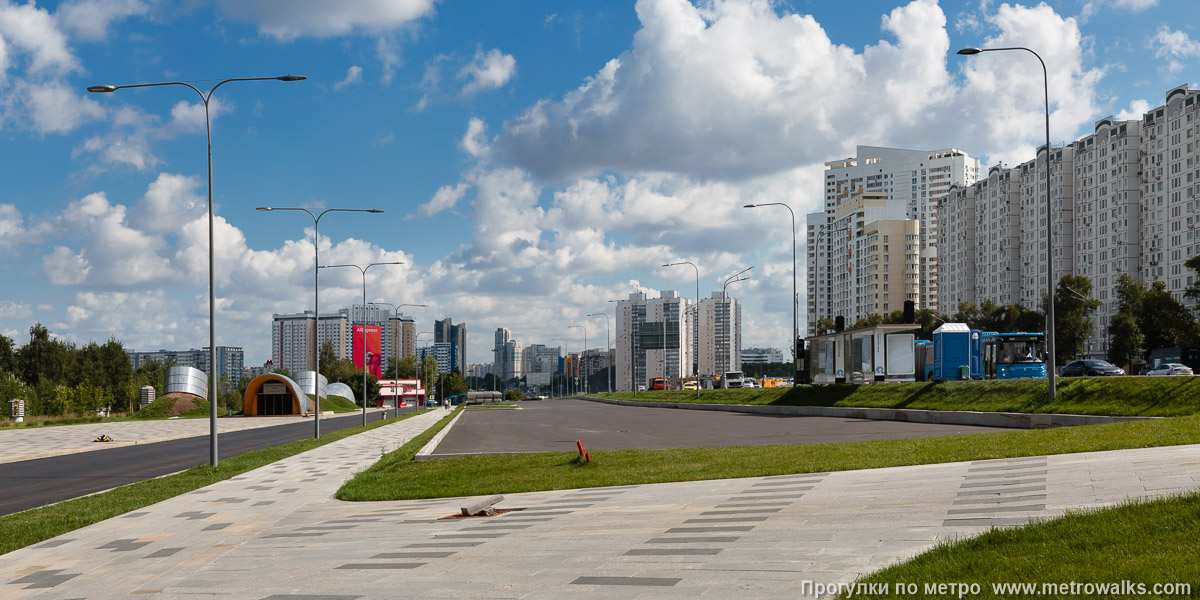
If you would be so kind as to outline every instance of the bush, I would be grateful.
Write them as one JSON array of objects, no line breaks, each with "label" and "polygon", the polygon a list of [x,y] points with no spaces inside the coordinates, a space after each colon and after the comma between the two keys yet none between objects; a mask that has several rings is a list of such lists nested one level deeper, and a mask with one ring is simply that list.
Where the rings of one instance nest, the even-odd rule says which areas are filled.
[{"label": "bush", "polygon": [[507,401],[519,401],[523,399],[524,395],[519,391],[513,390],[505,392],[504,399]]}]

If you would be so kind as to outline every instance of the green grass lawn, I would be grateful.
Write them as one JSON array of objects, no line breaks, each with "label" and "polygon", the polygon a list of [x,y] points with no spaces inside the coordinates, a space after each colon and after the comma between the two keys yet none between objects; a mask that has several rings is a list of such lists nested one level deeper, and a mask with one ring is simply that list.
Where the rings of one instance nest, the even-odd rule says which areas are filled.
[{"label": "green grass lawn", "polygon": [[328,395],[321,400],[320,407],[322,411],[331,411],[338,414],[342,413],[357,412],[362,410],[362,407],[356,404],[352,401],[344,397],[332,395]]},{"label": "green grass lawn", "polygon": [[1111,508],[1071,513],[1050,521],[1013,528],[992,530],[977,537],[944,543],[909,560],[861,578],[857,583],[874,584],[877,591],[886,583],[889,594],[844,594],[841,598],[911,598],[919,595],[895,593],[897,583],[917,583],[922,589],[925,582],[954,582],[979,585],[979,593],[971,598],[1034,597],[1062,598],[1137,597],[1132,595],[1097,593],[1054,594],[1018,593],[998,594],[992,584],[1024,582],[1038,584],[1131,582],[1145,584],[1149,593],[1155,583],[1191,583],[1190,593],[1162,597],[1200,597],[1200,562],[1197,558],[1197,542],[1200,538],[1200,494],[1193,493],[1169,498],[1133,501]]},{"label": "green grass lawn", "polygon": [[220,462],[217,467],[198,466],[179,473],[119,487],[108,491],[47,506],[0,517],[0,555],[161,501],[235,476],[293,455],[325,445],[352,435],[414,416],[421,411],[356,427],[323,434],[319,440],[306,439],[279,446],[252,451]]},{"label": "green grass lawn", "polygon": [[389,455],[345,484],[336,497],[347,500],[391,500],[496,494],[606,486],[848,470],[922,464],[1200,443],[1200,415],[1082,427],[1029,430],[945,437],[833,444],[789,445],[648,450],[591,450],[592,463],[579,464],[576,452],[468,456],[412,462],[403,449]]},{"label": "green grass lawn", "polygon": [[[955,382],[927,382],[857,385],[847,384],[789,388],[760,388],[701,391],[698,401],[694,391],[637,392],[637,401],[690,403],[898,408],[932,410],[962,410],[1002,412],[1140,416],[1180,416],[1200,413],[1200,377],[1105,377],[1101,378],[1058,378],[1056,388],[1056,403],[1047,404],[1047,385],[1045,380],[1023,380]],[[596,394],[598,396],[634,401],[634,393]]]}]

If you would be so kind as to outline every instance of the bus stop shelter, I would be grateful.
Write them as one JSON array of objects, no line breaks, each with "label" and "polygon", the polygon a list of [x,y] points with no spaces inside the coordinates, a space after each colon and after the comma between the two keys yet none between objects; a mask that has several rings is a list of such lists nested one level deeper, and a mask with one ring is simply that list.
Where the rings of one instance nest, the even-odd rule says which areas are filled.
[{"label": "bus stop shelter", "polygon": [[921,326],[917,324],[882,324],[840,331],[807,338],[806,343],[810,381],[815,384],[844,383],[862,383],[896,381],[914,381],[916,372],[915,347],[915,333]]}]

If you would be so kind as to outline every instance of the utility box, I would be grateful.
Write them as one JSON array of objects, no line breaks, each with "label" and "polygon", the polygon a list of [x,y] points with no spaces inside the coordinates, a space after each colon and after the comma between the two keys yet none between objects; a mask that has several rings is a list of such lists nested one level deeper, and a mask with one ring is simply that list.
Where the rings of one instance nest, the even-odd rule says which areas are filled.
[{"label": "utility box", "polygon": [[141,387],[139,390],[139,408],[144,408],[150,404],[155,400],[155,387],[147,385]]},{"label": "utility box", "polygon": [[19,423],[24,421],[25,411],[25,401],[22,399],[13,399],[9,401],[9,414],[12,419]]},{"label": "utility box", "polygon": [[933,332],[934,356],[932,380],[947,380],[970,379],[971,339],[971,330],[966,324],[958,323],[944,323]]}]

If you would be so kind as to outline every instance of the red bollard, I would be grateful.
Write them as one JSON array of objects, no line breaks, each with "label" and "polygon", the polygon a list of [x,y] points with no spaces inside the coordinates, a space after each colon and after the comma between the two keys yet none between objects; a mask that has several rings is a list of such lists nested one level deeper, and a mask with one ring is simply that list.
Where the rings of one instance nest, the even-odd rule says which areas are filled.
[{"label": "red bollard", "polygon": [[577,445],[580,456],[583,457],[585,453],[580,440],[577,440]]},{"label": "red bollard", "polygon": [[590,463],[590,452],[586,452],[584,453],[585,461],[586,462]]}]

